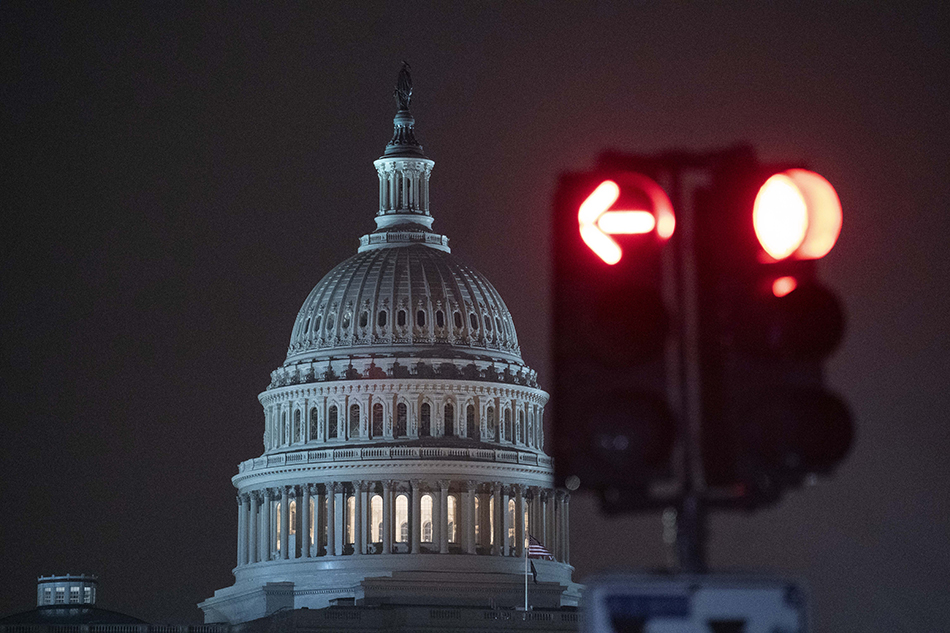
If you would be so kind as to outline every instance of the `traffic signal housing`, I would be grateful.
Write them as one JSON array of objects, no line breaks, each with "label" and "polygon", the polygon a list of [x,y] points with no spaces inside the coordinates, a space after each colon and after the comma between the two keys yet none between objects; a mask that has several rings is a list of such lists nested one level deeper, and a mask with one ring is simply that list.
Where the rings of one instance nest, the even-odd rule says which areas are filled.
[{"label": "traffic signal housing", "polygon": [[814,262],[832,249],[841,227],[841,209],[833,188],[819,175],[795,165],[760,165],[749,148],[740,148],[711,160],[708,186],[697,192],[696,218],[699,320],[703,415],[701,450],[706,487],[722,493],[710,495],[723,505],[752,509],[778,501],[783,491],[817,475],[830,473],[849,451],[853,433],[850,411],[842,400],[824,387],[822,366],[844,335],[844,315],[837,297],[819,282]]},{"label": "traffic signal housing", "polygon": [[665,360],[671,320],[663,297],[663,249],[675,229],[675,217],[668,196],[650,176],[620,169],[561,175],[556,193],[553,223],[553,264],[554,440],[553,453],[557,486],[623,494],[626,504],[649,505],[646,489],[652,481],[669,475],[671,451],[676,437],[676,423],[667,401]]}]

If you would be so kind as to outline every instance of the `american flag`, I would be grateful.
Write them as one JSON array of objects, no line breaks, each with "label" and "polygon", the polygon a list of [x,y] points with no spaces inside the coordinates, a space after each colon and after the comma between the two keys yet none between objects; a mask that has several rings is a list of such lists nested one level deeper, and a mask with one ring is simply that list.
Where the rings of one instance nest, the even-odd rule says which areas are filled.
[{"label": "american flag", "polygon": [[529,540],[527,554],[528,558],[537,558],[549,560],[554,560],[553,555],[542,545],[540,541],[533,536],[529,534]]}]

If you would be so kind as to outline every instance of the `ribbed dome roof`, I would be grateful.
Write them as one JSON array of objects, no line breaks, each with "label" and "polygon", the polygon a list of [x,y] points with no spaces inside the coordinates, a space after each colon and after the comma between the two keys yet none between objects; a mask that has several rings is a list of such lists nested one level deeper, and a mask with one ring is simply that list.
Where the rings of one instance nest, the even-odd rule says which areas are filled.
[{"label": "ribbed dome roof", "polygon": [[351,257],[334,268],[319,282],[306,299],[295,321],[286,364],[309,360],[350,355],[400,356],[454,358],[489,358],[509,362],[522,362],[514,326],[509,312],[500,295],[483,275],[457,261],[451,254],[429,246],[418,244],[368,250]]}]

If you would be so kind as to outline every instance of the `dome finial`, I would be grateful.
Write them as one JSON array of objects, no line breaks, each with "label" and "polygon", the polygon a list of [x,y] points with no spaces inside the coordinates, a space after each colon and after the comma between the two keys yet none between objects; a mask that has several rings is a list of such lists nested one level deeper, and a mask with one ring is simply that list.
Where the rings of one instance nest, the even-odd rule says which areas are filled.
[{"label": "dome finial", "polygon": [[384,152],[384,157],[400,156],[426,158],[423,149],[414,136],[414,119],[409,109],[412,95],[412,81],[410,73],[410,65],[404,61],[398,75],[396,87],[393,94],[396,100],[397,112],[394,118],[394,133]]},{"label": "dome finial", "polygon": [[409,111],[412,92],[412,82],[410,72],[410,66],[407,61],[403,61],[401,70],[399,72],[396,87],[394,91],[394,96],[396,100],[398,111]]}]

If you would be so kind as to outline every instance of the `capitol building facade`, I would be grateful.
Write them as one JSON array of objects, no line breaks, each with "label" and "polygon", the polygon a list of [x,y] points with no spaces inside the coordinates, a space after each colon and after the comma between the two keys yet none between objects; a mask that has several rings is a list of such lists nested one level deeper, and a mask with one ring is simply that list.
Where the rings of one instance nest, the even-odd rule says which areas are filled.
[{"label": "capitol building facade", "polygon": [[[320,609],[331,606],[430,605],[493,608],[523,606],[526,591],[530,607],[551,609],[578,604],[578,586],[571,581],[568,493],[553,488],[551,458],[544,453],[543,411],[548,395],[538,386],[536,373],[523,363],[513,320],[502,298],[486,278],[453,258],[446,237],[433,231],[429,203],[429,179],[434,165],[415,138],[407,69],[400,76],[393,138],[375,164],[380,182],[376,230],[361,238],[357,253],[331,270],[306,298],[293,326],[287,357],[259,398],[264,412],[263,454],[240,464],[232,481],[237,490],[237,560],[234,583],[200,604],[207,622],[244,623],[286,609]],[[525,560],[528,535],[552,556]]]}]

